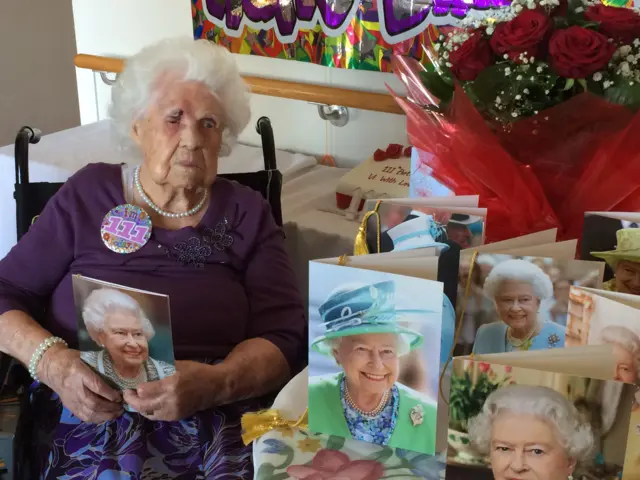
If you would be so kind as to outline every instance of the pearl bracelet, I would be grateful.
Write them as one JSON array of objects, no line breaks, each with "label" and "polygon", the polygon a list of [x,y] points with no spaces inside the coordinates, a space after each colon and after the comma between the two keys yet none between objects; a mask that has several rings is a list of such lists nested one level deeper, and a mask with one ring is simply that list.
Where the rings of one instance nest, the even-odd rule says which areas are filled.
[{"label": "pearl bracelet", "polygon": [[36,381],[40,381],[37,377],[37,368],[40,361],[47,350],[54,345],[58,343],[63,344],[66,348],[67,344],[62,338],[52,336],[45,339],[37,348],[33,354],[30,361],[28,369],[30,376]]}]

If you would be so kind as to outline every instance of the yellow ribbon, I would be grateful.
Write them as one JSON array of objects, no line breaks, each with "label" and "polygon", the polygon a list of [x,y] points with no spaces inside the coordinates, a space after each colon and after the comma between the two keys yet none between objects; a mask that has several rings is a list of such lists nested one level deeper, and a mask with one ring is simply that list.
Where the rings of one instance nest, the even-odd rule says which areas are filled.
[{"label": "yellow ribbon", "polygon": [[367,224],[370,217],[375,215],[377,220],[377,252],[374,253],[380,253],[381,247],[381,223],[380,216],[378,212],[380,206],[382,202],[379,200],[372,211],[367,212],[364,216],[355,239],[354,246],[354,256],[369,254],[367,243]]},{"label": "yellow ribbon", "polygon": [[305,431],[308,431],[308,413],[307,409],[297,421],[287,420],[283,418],[278,410],[271,409],[258,412],[248,413],[242,416],[241,420],[242,432],[242,438],[245,445],[248,445],[261,437],[270,431],[277,430],[297,429]]}]

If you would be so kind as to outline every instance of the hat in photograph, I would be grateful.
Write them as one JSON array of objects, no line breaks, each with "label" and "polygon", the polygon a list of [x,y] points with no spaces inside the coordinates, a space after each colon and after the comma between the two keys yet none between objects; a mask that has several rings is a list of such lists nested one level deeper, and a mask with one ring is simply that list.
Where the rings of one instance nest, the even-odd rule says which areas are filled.
[{"label": "hat in photograph", "polygon": [[460,213],[453,213],[449,219],[449,223],[452,223],[467,226],[471,225],[478,222],[482,220],[482,217],[476,216]]},{"label": "hat in photograph", "polygon": [[394,247],[393,251],[402,251],[421,248],[438,247],[447,250],[449,246],[434,239],[446,232],[443,226],[434,220],[433,216],[417,211],[412,211],[408,217],[409,219],[390,229],[386,232],[392,240]]},{"label": "hat in photograph", "polygon": [[634,228],[629,228],[627,229],[621,229],[617,231],[617,242],[616,249],[614,250],[602,252],[591,252],[592,256],[603,259],[614,269],[616,268],[617,264],[620,260],[625,260],[633,262],[640,262],[640,229]]},{"label": "hat in photograph", "polygon": [[384,281],[372,285],[356,286],[350,286],[338,289],[319,307],[319,311],[325,332],[322,336],[315,339],[312,344],[312,349],[319,353],[330,355],[332,350],[330,339],[364,334],[389,333],[401,335],[411,351],[417,348],[423,343],[423,336],[418,332],[400,325],[401,322],[416,321],[416,317],[434,312],[427,310],[419,310],[397,309],[395,305],[395,281]]}]

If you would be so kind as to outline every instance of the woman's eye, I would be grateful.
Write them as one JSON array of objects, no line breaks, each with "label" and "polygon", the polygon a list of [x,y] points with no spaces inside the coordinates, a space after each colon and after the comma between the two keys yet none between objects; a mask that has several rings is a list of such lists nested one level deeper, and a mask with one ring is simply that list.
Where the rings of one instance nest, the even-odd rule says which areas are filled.
[{"label": "woman's eye", "polygon": [[169,117],[167,120],[167,122],[171,124],[175,124],[179,123],[179,117]]},{"label": "woman's eye", "polygon": [[211,119],[205,119],[204,122],[204,126],[209,129],[214,128],[217,126],[217,122],[215,120]]},{"label": "woman's eye", "polygon": [[540,449],[533,449],[532,452],[536,455],[540,455],[544,454],[544,451]]},{"label": "woman's eye", "polygon": [[509,449],[508,447],[500,446],[499,446],[495,448],[497,451],[504,452],[508,451]]}]

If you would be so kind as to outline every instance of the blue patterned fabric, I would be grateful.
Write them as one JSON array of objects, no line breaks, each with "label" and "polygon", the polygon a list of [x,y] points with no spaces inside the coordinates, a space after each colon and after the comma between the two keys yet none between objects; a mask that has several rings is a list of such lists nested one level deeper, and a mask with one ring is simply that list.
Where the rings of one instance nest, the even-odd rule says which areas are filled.
[{"label": "blue patterned fabric", "polygon": [[183,421],[175,422],[161,422],[149,420],[138,414],[126,412],[118,419],[98,425],[81,422],[62,405],[57,395],[47,388],[35,384],[32,388],[32,405],[37,434],[39,439],[38,456],[41,463],[41,479],[85,480],[159,480],[163,479],[196,480],[214,479],[225,480],[253,480],[253,470],[251,458],[251,446],[244,446],[241,437],[240,419],[244,413],[262,408],[257,401],[244,402],[206,411]]},{"label": "blue patterned fabric", "polygon": [[345,377],[343,376],[340,387],[340,393],[343,409],[348,427],[351,434],[354,439],[376,444],[381,445],[387,445],[395,429],[398,415],[399,399],[399,395],[398,388],[394,385],[391,392],[391,397],[386,406],[380,414],[373,418],[365,417],[358,412],[346,401],[345,392]]}]

